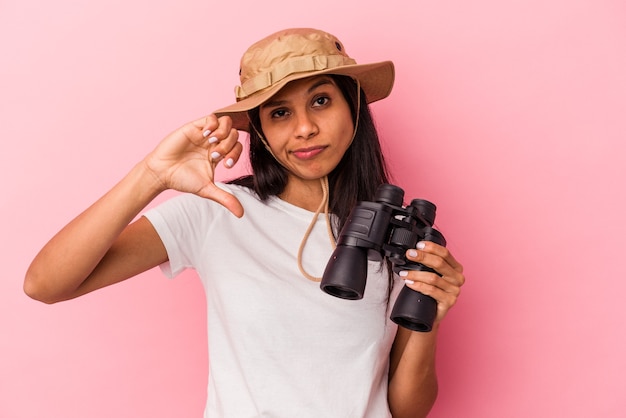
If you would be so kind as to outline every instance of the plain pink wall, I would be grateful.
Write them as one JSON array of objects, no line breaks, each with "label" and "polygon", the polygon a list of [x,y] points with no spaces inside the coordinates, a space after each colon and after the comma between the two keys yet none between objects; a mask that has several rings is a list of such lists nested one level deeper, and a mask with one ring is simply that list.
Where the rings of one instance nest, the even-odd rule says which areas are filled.
[{"label": "plain pink wall", "polygon": [[502,418],[533,417],[625,417],[626,334],[624,328],[626,167],[626,6],[622,0],[439,1],[318,1],[312,4],[250,1],[85,1],[1,0],[0,5],[0,179],[0,252],[4,268],[0,283],[0,418],[200,417],[204,402],[207,363],[202,289],[192,272],[169,282],[156,269],[127,282],[63,304],[48,306],[29,300],[21,291],[23,275],[32,257],[53,233],[107,190],[164,135],[181,124],[231,102],[241,53],[250,43],[271,32],[289,26],[315,26],[338,35],[358,62],[391,59],[397,64],[397,84],[390,98],[373,106],[396,181],[412,197],[428,198],[438,204],[438,225],[465,266],[468,281],[461,298],[442,328],[438,357],[441,392],[432,417]]}]

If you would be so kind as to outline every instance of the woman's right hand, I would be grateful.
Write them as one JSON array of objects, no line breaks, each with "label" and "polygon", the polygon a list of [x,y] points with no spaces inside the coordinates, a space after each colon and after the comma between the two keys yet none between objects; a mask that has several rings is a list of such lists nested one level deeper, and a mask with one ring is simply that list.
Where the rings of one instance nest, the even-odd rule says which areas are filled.
[{"label": "woman's right hand", "polygon": [[231,168],[238,160],[242,151],[242,145],[238,140],[238,131],[232,128],[232,120],[227,116],[218,118],[214,115],[209,115],[184,125],[167,136],[161,142],[143,161],[147,169],[155,178],[164,190],[173,189],[181,192],[190,193],[213,200],[222,205],[238,217],[243,216],[243,208],[240,202],[231,194],[216,186],[214,182],[214,172],[221,160],[226,168]]},{"label": "woman's right hand", "polygon": [[[155,149],[108,192],[59,231],[39,252],[28,269],[24,283],[24,291],[34,299],[50,303],[67,300],[106,286],[125,280],[168,260],[167,251],[152,224],[143,216],[132,222],[160,192],[169,189],[196,194],[220,203],[238,217],[243,216],[243,207],[235,197],[214,185],[214,174],[217,164],[223,161],[227,167],[234,165],[241,155],[242,146],[238,141],[238,132],[232,128],[232,120],[228,117],[217,118],[213,115],[188,123],[167,136]],[[212,159],[213,152],[220,154]]]}]

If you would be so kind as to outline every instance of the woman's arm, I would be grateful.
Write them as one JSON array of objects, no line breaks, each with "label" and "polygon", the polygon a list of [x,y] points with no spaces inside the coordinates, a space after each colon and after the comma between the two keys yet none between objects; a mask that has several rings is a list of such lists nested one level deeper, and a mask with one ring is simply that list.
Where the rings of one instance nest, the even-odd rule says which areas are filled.
[{"label": "woman's arm", "polygon": [[426,417],[434,404],[438,391],[435,357],[438,332],[441,321],[456,301],[460,293],[460,288],[465,282],[462,265],[456,261],[447,249],[431,242],[418,243],[418,250],[409,250],[406,256],[409,260],[423,264],[434,269],[442,275],[423,271],[408,271],[400,273],[409,287],[437,300],[437,317],[431,331],[427,333],[411,331],[405,328],[399,327],[390,355],[389,388],[388,399],[393,418],[413,418]]},{"label": "woman's arm", "polygon": [[135,217],[160,191],[151,176],[146,174],[144,164],[139,164],[119,183],[105,195],[56,234],[42,249],[32,262],[27,272],[24,284],[24,290],[30,297],[48,303],[52,303],[73,298],[93,290],[124,280],[167,260],[167,256],[158,236],[145,219],[129,224]]},{"label": "woman's arm", "polygon": [[73,298],[97,289],[119,282],[155,266],[167,260],[165,248],[153,227],[145,218],[139,218],[136,222],[129,224],[158,194],[167,189],[172,189],[196,194],[217,201],[238,216],[242,215],[243,209],[235,197],[213,184],[213,173],[218,162],[224,160],[228,168],[238,160],[242,146],[237,142],[238,134],[231,126],[230,118],[226,117],[218,119],[212,115],[185,125],[165,138],[154,151],[132,169],[129,174],[100,199],[67,225],[48,242],[34,259],[27,272],[24,283],[24,290],[30,297],[48,303],[52,303]]},{"label": "woman's arm", "polygon": [[438,325],[434,325],[432,330],[427,333],[414,332],[405,328],[399,327],[391,352],[389,391],[389,404],[393,418],[409,417],[413,418],[426,417],[434,404],[438,391],[438,386],[435,365],[435,356]]}]

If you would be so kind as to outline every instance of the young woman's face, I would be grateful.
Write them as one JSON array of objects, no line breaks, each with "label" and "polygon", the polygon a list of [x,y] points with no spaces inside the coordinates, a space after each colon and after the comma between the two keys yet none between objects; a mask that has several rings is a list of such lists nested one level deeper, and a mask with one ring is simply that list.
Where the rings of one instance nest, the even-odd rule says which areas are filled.
[{"label": "young woman's face", "polygon": [[353,124],[349,105],[333,79],[327,76],[317,76],[290,82],[267,102],[260,106],[260,118],[262,129],[274,155],[290,173],[290,179],[313,180],[328,175],[338,164],[351,143],[353,134]]}]

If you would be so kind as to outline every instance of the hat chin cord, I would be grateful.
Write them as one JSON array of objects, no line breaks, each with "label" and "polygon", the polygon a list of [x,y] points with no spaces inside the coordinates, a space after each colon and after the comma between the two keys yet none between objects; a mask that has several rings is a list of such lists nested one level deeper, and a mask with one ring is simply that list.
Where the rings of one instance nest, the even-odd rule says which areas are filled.
[{"label": "hat chin cord", "polygon": [[[317,282],[321,282],[322,278],[313,276],[305,270],[302,262],[304,249],[314,226],[320,214],[323,212],[326,220],[327,231],[333,251],[336,247],[336,240],[332,230],[329,209],[329,184],[328,175],[320,178],[323,195],[322,200],[314,215],[301,241],[297,255],[297,261],[299,270],[304,277],[311,281]],[[287,171],[288,169],[275,155],[264,137],[250,119],[249,114],[246,112],[251,126],[259,137],[267,150],[279,164],[283,166]],[[355,79],[357,86],[357,107],[354,128],[351,140],[349,145],[350,147],[355,138],[359,122],[360,106],[360,83],[358,79]]]},{"label": "hat chin cord", "polygon": [[304,248],[315,224],[320,214],[323,210],[325,216],[328,235],[330,239],[331,245],[334,251],[336,245],[336,241],[332,229],[329,211],[329,186],[328,177],[324,176],[320,180],[323,192],[323,198],[310,223],[301,241],[298,251],[297,257],[298,267],[302,275],[308,279],[315,282],[320,282],[322,278],[313,276],[306,271],[303,266],[302,259]]}]

